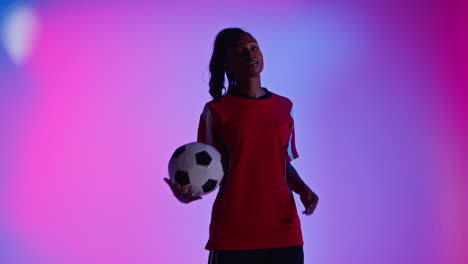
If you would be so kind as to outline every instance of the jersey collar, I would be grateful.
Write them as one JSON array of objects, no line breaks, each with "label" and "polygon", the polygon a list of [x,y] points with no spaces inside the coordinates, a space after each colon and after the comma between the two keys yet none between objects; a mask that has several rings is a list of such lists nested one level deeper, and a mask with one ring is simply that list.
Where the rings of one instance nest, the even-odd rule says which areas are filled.
[{"label": "jersey collar", "polygon": [[266,88],[264,87],[261,88],[267,92],[263,95],[257,98],[251,96],[247,94],[241,93],[240,93],[234,89],[230,89],[228,93],[231,95],[243,98],[251,99],[256,100],[265,99],[270,97],[272,93]]}]

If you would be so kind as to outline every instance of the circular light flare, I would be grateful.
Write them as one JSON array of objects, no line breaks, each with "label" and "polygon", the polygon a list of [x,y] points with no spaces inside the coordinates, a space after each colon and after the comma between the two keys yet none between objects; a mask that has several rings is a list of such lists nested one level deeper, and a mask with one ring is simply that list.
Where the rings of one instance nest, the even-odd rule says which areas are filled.
[{"label": "circular light flare", "polygon": [[5,48],[8,54],[14,63],[18,65],[23,64],[32,50],[39,23],[37,16],[33,8],[28,5],[21,5],[11,9],[6,18],[3,28],[2,36]]}]

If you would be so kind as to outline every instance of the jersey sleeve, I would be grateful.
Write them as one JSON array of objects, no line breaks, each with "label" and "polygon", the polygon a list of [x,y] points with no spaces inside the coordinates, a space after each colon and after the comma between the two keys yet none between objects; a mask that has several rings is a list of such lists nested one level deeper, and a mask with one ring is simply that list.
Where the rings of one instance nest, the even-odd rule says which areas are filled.
[{"label": "jersey sleeve", "polygon": [[295,140],[295,136],[294,115],[294,109],[292,105],[290,112],[290,114],[293,120],[292,126],[291,127],[289,140],[287,145],[285,149],[286,153],[285,154],[287,163],[299,157],[299,155],[297,151]]},{"label": "jersey sleeve", "polygon": [[221,155],[222,163],[224,172],[228,171],[229,165],[228,166],[230,154],[227,147],[220,138],[216,132],[211,109],[206,104],[203,111],[200,115],[198,129],[197,138],[197,142],[199,142],[213,146]]},{"label": "jersey sleeve", "polygon": [[211,112],[208,106],[206,104],[204,108],[200,115],[198,129],[197,137],[197,141],[203,143],[211,145],[213,145],[213,120]]}]

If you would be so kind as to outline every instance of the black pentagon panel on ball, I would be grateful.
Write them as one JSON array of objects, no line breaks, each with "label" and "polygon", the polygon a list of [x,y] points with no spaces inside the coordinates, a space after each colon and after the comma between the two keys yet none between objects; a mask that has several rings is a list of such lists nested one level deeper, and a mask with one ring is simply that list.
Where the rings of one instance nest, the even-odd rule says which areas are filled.
[{"label": "black pentagon panel on ball", "polygon": [[185,150],[185,144],[184,146],[180,146],[180,147],[176,149],[171,158],[174,159],[179,157]]},{"label": "black pentagon panel on ball", "polygon": [[209,166],[210,162],[211,164],[212,159],[209,154],[205,151],[201,151],[201,152],[196,153],[196,161],[198,165]]},{"label": "black pentagon panel on ball", "polygon": [[212,191],[216,186],[217,185],[217,181],[212,179],[210,179],[202,186],[204,193],[206,193]]},{"label": "black pentagon panel on ball", "polygon": [[179,184],[183,186],[184,185],[188,185],[190,182],[190,180],[187,172],[181,170],[177,170],[177,172],[175,174],[175,181]]}]

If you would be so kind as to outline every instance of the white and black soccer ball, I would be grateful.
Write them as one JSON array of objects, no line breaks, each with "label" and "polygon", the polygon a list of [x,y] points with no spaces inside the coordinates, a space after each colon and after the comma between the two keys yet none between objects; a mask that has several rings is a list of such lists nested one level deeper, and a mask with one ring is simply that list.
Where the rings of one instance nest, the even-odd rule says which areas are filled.
[{"label": "white and black soccer ball", "polygon": [[170,159],[168,168],[170,178],[173,183],[176,182],[182,186],[191,186],[193,196],[205,195],[215,190],[220,183],[224,175],[223,167],[221,160],[221,156],[217,149],[210,145],[199,142],[191,142],[176,149]]}]

